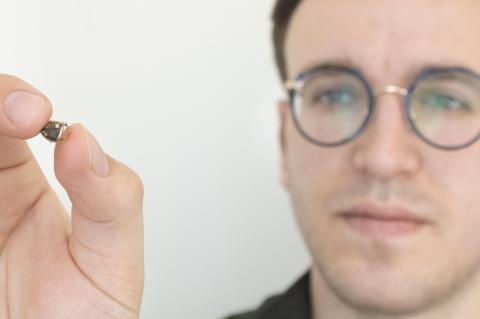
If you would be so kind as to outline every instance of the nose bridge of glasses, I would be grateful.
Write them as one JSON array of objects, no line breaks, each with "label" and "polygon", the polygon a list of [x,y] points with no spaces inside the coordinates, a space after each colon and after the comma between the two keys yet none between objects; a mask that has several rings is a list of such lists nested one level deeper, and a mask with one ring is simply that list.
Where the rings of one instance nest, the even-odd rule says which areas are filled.
[{"label": "nose bridge of glasses", "polygon": [[405,88],[400,87],[395,85],[387,85],[376,89],[374,92],[374,96],[377,97],[386,94],[397,94],[403,96],[407,96],[408,94],[408,90]]}]

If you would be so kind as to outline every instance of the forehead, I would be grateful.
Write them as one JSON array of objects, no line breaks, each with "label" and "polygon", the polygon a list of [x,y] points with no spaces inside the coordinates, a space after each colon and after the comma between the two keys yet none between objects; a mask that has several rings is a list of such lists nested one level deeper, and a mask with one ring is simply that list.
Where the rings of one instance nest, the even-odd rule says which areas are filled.
[{"label": "forehead", "polygon": [[293,15],[286,36],[285,48],[287,72],[290,78],[315,65],[337,61],[345,61],[360,69],[374,80],[384,81],[404,79],[420,69],[432,66],[464,66],[480,72],[480,37],[477,33],[480,29],[480,0],[417,0],[413,1],[397,0],[382,1],[374,0],[302,0]]}]

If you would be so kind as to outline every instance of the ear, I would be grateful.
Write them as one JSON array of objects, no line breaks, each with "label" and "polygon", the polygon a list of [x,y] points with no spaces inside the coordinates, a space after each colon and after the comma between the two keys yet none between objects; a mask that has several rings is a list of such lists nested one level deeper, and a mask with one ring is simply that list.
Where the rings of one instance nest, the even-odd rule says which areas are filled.
[{"label": "ear", "polygon": [[277,109],[279,118],[279,130],[278,135],[280,147],[280,181],[283,187],[287,190],[289,189],[288,178],[288,168],[286,138],[286,130],[288,117],[289,113],[288,114],[289,109],[288,102],[284,100],[280,100],[277,105]]}]

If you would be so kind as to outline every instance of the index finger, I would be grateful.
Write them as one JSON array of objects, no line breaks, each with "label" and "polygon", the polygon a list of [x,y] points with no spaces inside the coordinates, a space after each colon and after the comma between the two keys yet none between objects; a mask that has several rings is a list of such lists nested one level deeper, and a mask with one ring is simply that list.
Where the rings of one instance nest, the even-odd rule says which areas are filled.
[{"label": "index finger", "polygon": [[3,136],[18,139],[28,139],[38,134],[51,116],[52,112],[51,104],[47,97],[28,83],[12,75],[0,74],[0,135]]},{"label": "index finger", "polygon": [[0,74],[0,187],[1,191],[0,196],[0,252],[6,240],[24,215],[28,207],[35,203],[44,191],[49,187],[27,143],[24,139],[32,137],[38,133],[51,115],[51,105],[47,98],[29,84],[13,76]]}]

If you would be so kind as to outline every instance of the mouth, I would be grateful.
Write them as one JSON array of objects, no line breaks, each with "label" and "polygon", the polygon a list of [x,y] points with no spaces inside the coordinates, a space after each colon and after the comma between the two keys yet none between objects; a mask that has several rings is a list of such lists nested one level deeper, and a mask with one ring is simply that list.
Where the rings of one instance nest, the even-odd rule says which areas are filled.
[{"label": "mouth", "polygon": [[418,232],[428,224],[427,220],[418,216],[407,209],[397,206],[378,205],[370,203],[364,203],[340,212],[339,215],[348,226],[353,230],[371,238],[380,239],[411,235]]}]

